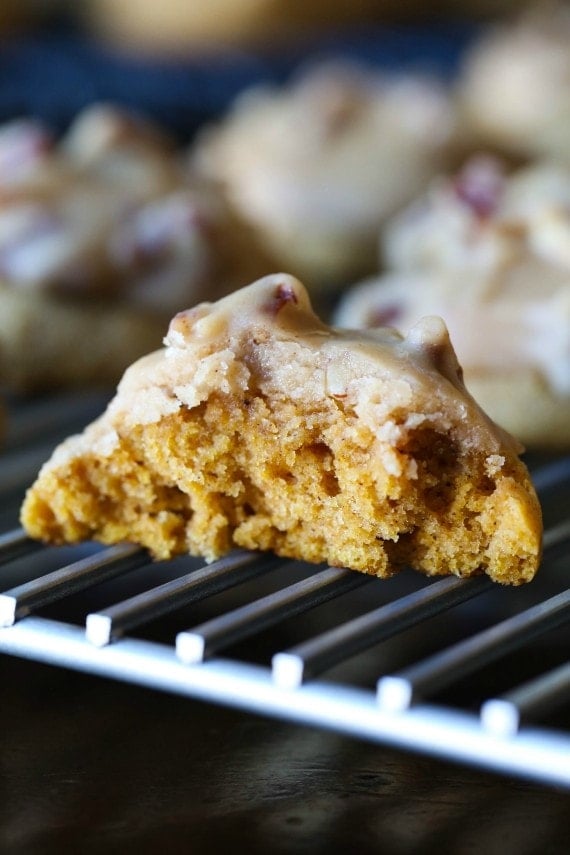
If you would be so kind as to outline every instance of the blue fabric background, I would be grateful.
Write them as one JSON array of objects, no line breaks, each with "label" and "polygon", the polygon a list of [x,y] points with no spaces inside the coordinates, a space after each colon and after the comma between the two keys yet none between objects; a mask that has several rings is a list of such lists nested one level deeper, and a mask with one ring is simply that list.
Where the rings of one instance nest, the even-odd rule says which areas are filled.
[{"label": "blue fabric background", "polygon": [[357,30],[340,35],[330,34],[320,39],[277,51],[256,54],[236,51],[205,57],[194,57],[183,63],[153,62],[115,53],[72,33],[61,32],[0,43],[0,121],[29,114],[43,118],[59,130],[63,130],[80,108],[94,101],[114,101],[137,108],[153,116],[182,138],[188,138],[201,123],[220,114],[240,90],[252,84],[264,81],[282,82],[300,65],[308,61],[340,56],[359,60],[370,65],[396,71],[403,68],[420,68],[448,77],[456,71],[462,52],[476,32],[471,25],[450,25],[433,28],[404,27]]}]

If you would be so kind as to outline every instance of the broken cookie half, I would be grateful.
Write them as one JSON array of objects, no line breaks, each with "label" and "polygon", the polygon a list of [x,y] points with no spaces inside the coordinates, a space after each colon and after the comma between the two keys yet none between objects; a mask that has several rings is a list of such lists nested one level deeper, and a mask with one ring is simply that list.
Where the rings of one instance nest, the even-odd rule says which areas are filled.
[{"label": "broken cookie half", "polygon": [[215,303],[203,303],[173,318],[162,350],[141,359],[127,370],[107,411],[81,434],[65,441],[44,466],[24,502],[21,521],[31,536],[58,543],[94,538],[109,544],[125,540],[141,544],[160,560],[185,552],[212,560],[235,547],[266,550],[312,562],[326,562],[386,578],[407,564],[429,575],[486,573],[497,582],[519,584],[533,578],[541,556],[540,506],[515,441],[484,414],[464,388],[460,369],[443,320],[425,317],[404,337],[390,329],[359,332],[328,327],[314,315],[305,288],[294,278],[281,274],[267,277]]}]

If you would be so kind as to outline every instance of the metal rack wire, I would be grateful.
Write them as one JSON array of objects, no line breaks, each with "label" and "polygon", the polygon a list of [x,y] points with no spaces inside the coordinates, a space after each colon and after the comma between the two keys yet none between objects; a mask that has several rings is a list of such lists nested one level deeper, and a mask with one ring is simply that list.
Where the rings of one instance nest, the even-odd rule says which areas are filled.
[{"label": "metal rack wire", "polygon": [[[570,693],[570,664],[564,660],[564,628],[570,624],[570,591],[564,578],[570,556],[570,458],[552,459],[534,468],[534,479],[543,500],[547,525],[544,562],[537,580],[522,595],[496,588],[486,578],[426,580],[410,571],[403,590],[345,569],[296,565],[270,556],[240,550],[208,566],[194,559],[160,566],[166,580],[155,585],[156,572],[143,576],[151,565],[148,556],[135,546],[47,548],[29,540],[17,524],[17,510],[25,487],[53,443],[93,416],[102,400],[68,398],[16,406],[9,446],[0,459],[0,497],[2,501],[0,548],[0,652],[28,658],[333,730],[361,738],[570,788]],[[461,693],[466,681],[493,667],[493,693],[465,702]],[[527,669],[528,650],[547,639],[556,656]],[[349,666],[371,656],[374,677],[353,680]],[[260,663],[243,652],[245,642],[265,637],[265,659]],[[306,624],[298,639],[294,622],[310,612],[335,618]],[[412,630],[414,634],[411,659],[394,654]],[[292,643],[280,646],[279,628],[285,624],[292,629]],[[165,620],[166,639],[154,640],[149,629]],[[80,597],[78,616],[69,621],[65,606]],[[514,682],[511,667],[501,670],[509,655],[520,659]],[[240,602],[224,600],[229,591],[246,591]],[[446,627],[444,644],[438,645],[437,621]],[[213,603],[205,618],[196,605]],[[94,592],[106,589],[103,607]],[[275,578],[272,590],[264,592],[263,583]]]}]

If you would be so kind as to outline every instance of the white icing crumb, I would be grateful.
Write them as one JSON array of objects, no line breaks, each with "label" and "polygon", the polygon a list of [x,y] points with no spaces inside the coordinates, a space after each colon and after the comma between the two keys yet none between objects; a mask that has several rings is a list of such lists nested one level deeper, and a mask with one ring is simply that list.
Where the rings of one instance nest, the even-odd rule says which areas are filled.
[{"label": "white icing crumb", "polygon": [[497,475],[505,464],[505,457],[498,454],[494,454],[490,455],[486,458],[486,469],[487,475],[491,477]]},{"label": "white icing crumb", "polygon": [[398,451],[388,444],[382,443],[376,444],[376,454],[386,472],[394,477],[399,478],[403,476],[403,467],[402,463],[403,457]]},{"label": "white icing crumb", "polygon": [[417,480],[418,476],[418,469],[417,462],[414,458],[409,458],[407,463],[406,470],[406,475],[409,480]]},{"label": "white icing crumb", "polygon": [[179,331],[175,329],[170,329],[164,338],[163,343],[167,349],[165,354],[167,358],[175,355],[176,349],[185,348],[186,340],[183,334]]},{"label": "white icing crumb", "polygon": [[378,439],[389,444],[389,445],[396,446],[401,439],[404,432],[402,426],[397,424],[392,420],[388,420],[380,425],[376,433]]}]

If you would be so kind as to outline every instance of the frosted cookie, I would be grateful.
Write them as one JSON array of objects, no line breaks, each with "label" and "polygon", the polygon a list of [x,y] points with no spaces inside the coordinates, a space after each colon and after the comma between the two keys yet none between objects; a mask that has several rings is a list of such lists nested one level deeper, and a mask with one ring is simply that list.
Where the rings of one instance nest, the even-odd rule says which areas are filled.
[{"label": "frosted cookie", "polygon": [[21,519],[30,536],[57,543],[95,538],[107,543],[130,541],[145,545],[157,559],[188,552],[214,559],[236,546],[265,550],[313,562],[327,562],[386,578],[407,564],[429,575],[450,574],[465,576],[485,572],[496,582],[518,584],[531,580],[538,566],[541,540],[540,509],[527,472],[518,457],[519,444],[490,421],[465,390],[445,325],[439,318],[423,318],[405,338],[390,328],[361,333],[330,328],[313,314],[305,288],[296,279],[282,274],[270,276],[215,303],[202,303],[172,319],[164,347],[128,368],[107,411],[80,435],[68,439],[55,452],[26,496]]},{"label": "frosted cookie", "polygon": [[495,26],[486,33],[467,56],[459,86],[459,99],[463,120],[481,143],[496,146],[516,155],[554,155],[568,160],[570,148],[570,10],[565,3],[549,3],[535,8],[515,22]]},{"label": "frosted cookie", "polygon": [[230,115],[217,127],[208,129],[199,137],[193,159],[199,170],[221,182],[237,211],[257,228],[279,265],[320,285],[337,284],[376,268],[376,234],[381,223],[423,188],[444,162],[453,131],[452,111],[445,91],[434,82],[411,76],[392,78],[352,66],[328,64],[311,69],[284,89],[260,88],[246,92],[236,103]]},{"label": "frosted cookie", "polygon": [[[85,110],[58,145],[40,124],[25,120],[13,122],[0,128],[0,382],[17,382],[23,388],[42,386],[48,373],[53,382],[116,380],[131,361],[160,344],[164,327],[172,313],[198,298],[225,293],[265,271],[265,260],[249,228],[238,222],[218,191],[189,175],[183,158],[161,132],[148,123],[113,108],[101,105]],[[29,351],[38,340],[45,363],[38,362],[38,349]]]},{"label": "frosted cookie", "polygon": [[529,446],[562,447],[570,445],[570,170],[545,163],[507,177],[494,161],[480,160],[470,162],[458,177],[436,182],[427,197],[397,216],[385,233],[384,251],[392,271],[358,286],[346,294],[336,312],[337,323],[362,328],[388,323],[406,331],[425,314],[439,314],[445,319],[464,370],[467,387],[490,415]]}]

